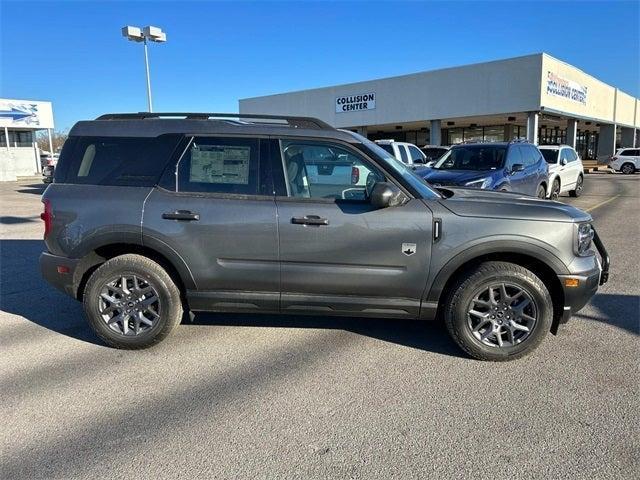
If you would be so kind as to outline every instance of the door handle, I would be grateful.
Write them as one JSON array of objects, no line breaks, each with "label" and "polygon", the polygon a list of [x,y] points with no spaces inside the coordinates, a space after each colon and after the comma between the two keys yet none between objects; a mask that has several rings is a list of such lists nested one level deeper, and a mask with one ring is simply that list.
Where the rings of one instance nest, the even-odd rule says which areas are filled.
[{"label": "door handle", "polygon": [[294,224],[307,225],[316,226],[329,225],[329,220],[325,218],[322,218],[316,215],[306,215],[303,217],[294,217],[291,219],[291,223]]},{"label": "door handle", "polygon": [[162,214],[162,218],[171,220],[188,221],[198,221],[200,218],[199,214],[186,210],[177,210],[173,212],[166,212]]}]

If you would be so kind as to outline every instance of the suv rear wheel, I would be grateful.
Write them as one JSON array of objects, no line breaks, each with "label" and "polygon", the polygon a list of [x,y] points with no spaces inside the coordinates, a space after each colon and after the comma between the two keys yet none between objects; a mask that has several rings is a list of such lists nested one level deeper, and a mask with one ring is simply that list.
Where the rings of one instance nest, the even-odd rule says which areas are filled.
[{"label": "suv rear wheel", "polygon": [[522,357],[537,347],[544,338],[551,327],[553,311],[551,296],[542,281],[530,270],[515,264],[504,262],[485,262],[459,278],[452,288],[445,305],[444,317],[448,331],[459,346],[470,355],[478,360],[504,361]]},{"label": "suv rear wheel", "polygon": [[621,172],[624,174],[631,174],[635,173],[635,167],[632,163],[626,162],[628,163],[624,163],[621,167]]},{"label": "suv rear wheel", "polygon": [[183,312],[179,290],[167,272],[157,263],[144,256],[133,254],[126,254],[108,260],[93,273],[86,284],[83,298],[84,308],[90,324],[98,336],[110,346],[126,349],[136,349],[145,348],[160,342],[181,321]]}]

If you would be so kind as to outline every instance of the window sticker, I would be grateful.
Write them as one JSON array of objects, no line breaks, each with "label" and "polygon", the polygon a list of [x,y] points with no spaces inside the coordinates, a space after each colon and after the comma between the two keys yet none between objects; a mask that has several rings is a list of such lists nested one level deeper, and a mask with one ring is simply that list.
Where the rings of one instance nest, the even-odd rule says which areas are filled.
[{"label": "window sticker", "polygon": [[225,184],[237,184],[248,185],[249,181],[249,165],[251,153],[251,147],[242,146],[196,145],[191,148],[190,177],[190,182],[202,183]]}]

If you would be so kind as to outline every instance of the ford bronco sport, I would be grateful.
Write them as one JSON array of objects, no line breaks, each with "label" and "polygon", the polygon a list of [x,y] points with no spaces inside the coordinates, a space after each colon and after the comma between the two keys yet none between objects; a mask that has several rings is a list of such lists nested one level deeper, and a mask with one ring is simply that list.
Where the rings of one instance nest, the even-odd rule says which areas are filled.
[{"label": "ford bronco sport", "polygon": [[[355,133],[335,129],[318,120],[307,118],[228,114],[141,114],[107,114],[93,121],[81,121],[72,128],[56,168],[54,181],[43,194],[46,251],[40,256],[42,275],[53,285],[82,302],[91,327],[108,345],[130,349],[146,347],[161,341],[183,319],[183,311],[259,312],[406,318],[425,320],[442,319],[457,344],[475,359],[506,360],[524,356],[589,300],[608,276],[609,260],[587,213],[568,205],[516,194],[447,187],[434,189],[376,144]],[[358,172],[357,177],[343,174],[345,162]],[[592,239],[602,259],[592,250]]]}]

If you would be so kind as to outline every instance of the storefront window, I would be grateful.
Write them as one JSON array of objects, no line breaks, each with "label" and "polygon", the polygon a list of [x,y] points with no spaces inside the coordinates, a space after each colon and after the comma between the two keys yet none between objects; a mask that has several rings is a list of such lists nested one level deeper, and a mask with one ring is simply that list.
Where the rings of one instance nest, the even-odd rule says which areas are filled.
[{"label": "storefront window", "polygon": [[451,145],[462,143],[464,139],[463,134],[463,129],[461,128],[453,128],[448,130],[449,134],[449,137],[448,144]]},{"label": "storefront window", "polygon": [[464,128],[464,142],[477,142],[483,140],[483,127]]},{"label": "storefront window", "polygon": [[495,126],[493,127],[484,127],[484,140],[488,142],[499,142],[504,140],[504,126]]}]

